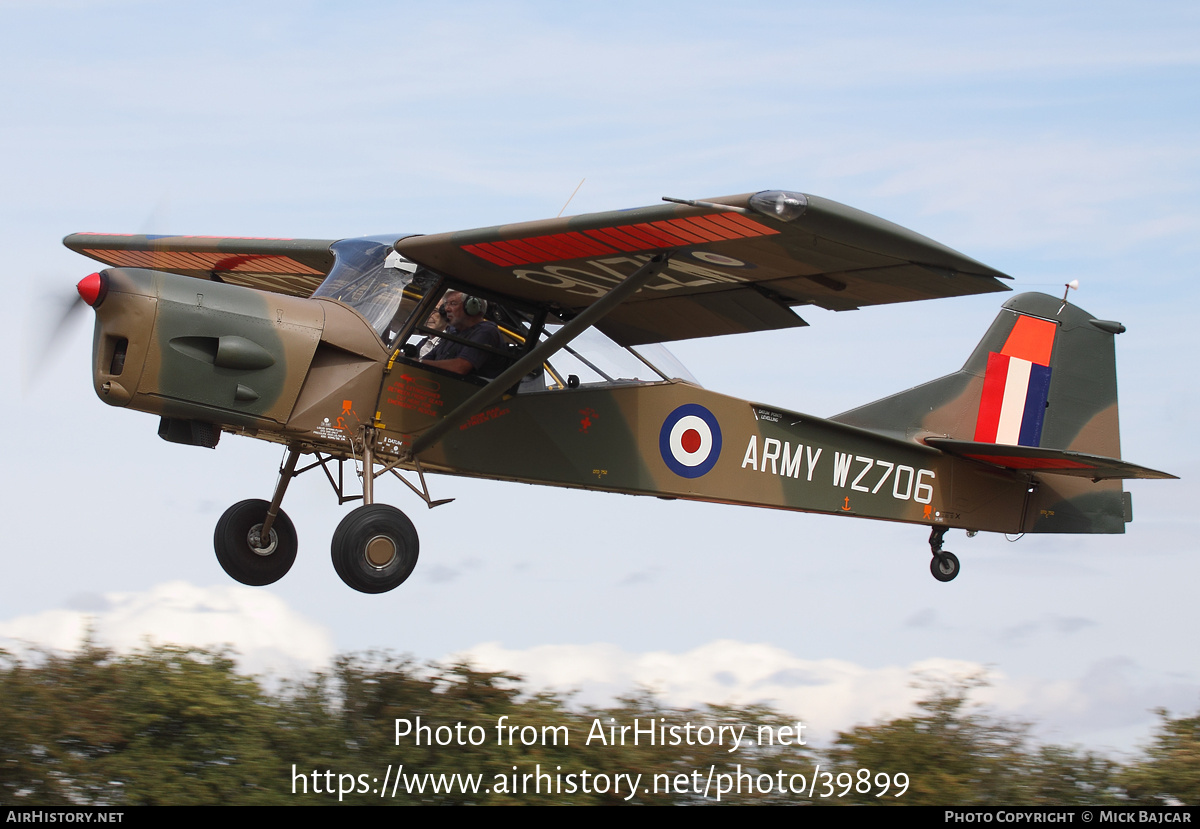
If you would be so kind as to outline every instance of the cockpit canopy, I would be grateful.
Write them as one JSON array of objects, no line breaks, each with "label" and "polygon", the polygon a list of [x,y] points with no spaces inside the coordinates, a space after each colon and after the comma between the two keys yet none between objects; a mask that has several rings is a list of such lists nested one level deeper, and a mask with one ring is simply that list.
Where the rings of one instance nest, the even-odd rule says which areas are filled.
[{"label": "cockpit canopy", "polygon": [[327,277],[313,295],[336,300],[357,310],[389,346],[417,305],[422,293],[410,289],[418,267],[394,251],[393,244],[408,234],[344,239],[330,246],[336,260]]},{"label": "cockpit canopy", "polygon": [[[336,260],[328,275],[312,296],[336,300],[358,311],[388,346],[399,345],[395,339],[407,329],[410,349],[439,336],[440,329],[429,328],[425,319],[409,326],[410,319],[429,290],[439,287],[439,294],[448,289],[438,275],[404,258],[394,250],[394,243],[408,234],[343,239],[330,246]],[[699,385],[691,373],[662,344],[623,347],[592,327],[552,357],[520,387],[522,392],[597,384],[662,381],[677,378]],[[527,340],[536,327],[539,341],[553,334],[563,322],[552,317],[535,326],[528,314],[494,304],[489,315],[498,326],[516,354],[535,345]]]}]

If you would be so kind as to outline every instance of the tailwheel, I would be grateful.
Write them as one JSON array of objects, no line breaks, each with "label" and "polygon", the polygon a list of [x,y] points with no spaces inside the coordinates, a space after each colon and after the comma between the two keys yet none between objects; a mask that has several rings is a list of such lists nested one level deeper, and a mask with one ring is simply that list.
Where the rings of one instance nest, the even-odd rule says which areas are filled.
[{"label": "tailwheel", "polygon": [[940,551],[934,554],[930,564],[931,572],[935,579],[942,582],[948,582],[954,579],[959,573],[960,565],[958,558],[952,553],[948,551]]},{"label": "tailwheel", "polygon": [[214,536],[214,545],[218,562],[230,577],[246,585],[257,586],[272,584],[285,576],[295,561],[298,545],[296,533],[293,524],[283,511],[279,511],[272,523],[267,537],[263,538],[261,532],[270,504],[265,500],[251,499],[236,503],[224,513],[217,523]]},{"label": "tailwheel", "polygon": [[406,515],[394,507],[384,504],[371,504],[356,508],[339,523],[332,540],[332,558],[335,569],[344,582],[353,589],[366,593],[381,593],[389,591],[403,583],[413,571],[417,562],[419,546],[417,532]]}]

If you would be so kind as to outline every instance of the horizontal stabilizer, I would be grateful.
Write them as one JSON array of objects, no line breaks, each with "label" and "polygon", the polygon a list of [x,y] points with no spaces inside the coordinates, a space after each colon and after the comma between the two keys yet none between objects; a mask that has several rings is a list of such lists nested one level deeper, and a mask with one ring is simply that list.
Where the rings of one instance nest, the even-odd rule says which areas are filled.
[{"label": "horizontal stabilizer", "polygon": [[1042,474],[1053,474],[1089,478],[1095,480],[1120,479],[1175,479],[1177,476],[1132,464],[1119,459],[1065,450],[928,437],[924,443],[947,453],[1009,469]]}]

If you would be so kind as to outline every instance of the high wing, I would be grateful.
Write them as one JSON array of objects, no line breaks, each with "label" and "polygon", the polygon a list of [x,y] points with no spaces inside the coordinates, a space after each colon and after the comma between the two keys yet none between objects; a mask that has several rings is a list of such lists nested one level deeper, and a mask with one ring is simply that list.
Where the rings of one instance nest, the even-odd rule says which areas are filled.
[{"label": "high wing", "polygon": [[1008,276],[928,238],[867,213],[819,197],[781,191],[759,193],[601,213],[401,239],[394,247],[404,256],[486,295],[511,296],[553,308],[564,320],[580,312],[659,252],[673,251],[668,266],[634,296],[609,313],[597,326],[622,346],[807,325],[791,308],[809,304],[832,310],[849,310],[871,305],[1009,290],[1000,280]]},{"label": "high wing", "polygon": [[[596,326],[623,346],[803,326],[793,306],[812,305],[838,311],[873,305],[1009,290],[1000,280],[1010,277],[926,237],[862,211],[819,197],[782,191],[766,192],[423,236],[396,236],[395,250],[412,261],[443,274],[459,286],[498,298],[511,297],[551,308],[561,319],[573,318],[657,254],[670,251],[670,262],[646,286],[607,314]],[[146,268],[304,297],[312,295],[333,266],[332,240],[76,233],[63,240],[68,248],[111,266]]]},{"label": "high wing", "polygon": [[64,243],[68,248],[111,266],[149,269],[208,279],[296,296],[307,297],[313,293],[331,269],[334,259],[329,246],[336,240],[135,235],[76,233],[65,238]]}]

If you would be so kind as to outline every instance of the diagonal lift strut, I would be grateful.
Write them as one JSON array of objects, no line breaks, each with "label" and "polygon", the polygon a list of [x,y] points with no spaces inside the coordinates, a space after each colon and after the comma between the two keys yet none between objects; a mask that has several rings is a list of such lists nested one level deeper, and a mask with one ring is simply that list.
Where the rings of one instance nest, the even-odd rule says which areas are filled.
[{"label": "diagonal lift strut", "polygon": [[416,439],[408,449],[408,458],[412,459],[441,440],[444,435],[475,413],[501,398],[505,392],[537,366],[541,364],[617,307],[665,267],[673,251],[667,251],[658,254],[567,323],[557,332],[517,361]]}]

